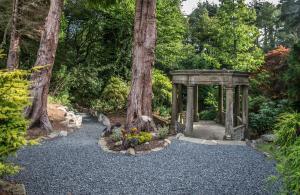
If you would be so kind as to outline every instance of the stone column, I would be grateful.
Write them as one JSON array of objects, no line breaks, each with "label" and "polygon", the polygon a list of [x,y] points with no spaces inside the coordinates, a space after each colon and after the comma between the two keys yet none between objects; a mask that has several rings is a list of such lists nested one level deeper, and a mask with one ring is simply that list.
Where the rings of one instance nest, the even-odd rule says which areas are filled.
[{"label": "stone column", "polygon": [[183,110],[183,106],[182,91],[182,84],[177,84],[177,88],[178,102],[178,113],[181,113]]},{"label": "stone column", "polygon": [[223,86],[221,85],[219,85],[218,102],[218,122],[222,124],[224,123],[223,116],[223,107],[224,109],[223,101],[224,95],[223,90]]},{"label": "stone column", "polygon": [[248,121],[248,86],[242,86],[242,117],[243,125],[245,125],[245,130],[244,134],[245,138],[248,138],[249,139]]},{"label": "stone column", "polygon": [[187,101],[186,118],[186,126],[185,133],[188,135],[192,133],[193,129],[193,116],[194,116],[193,112],[194,108],[193,109],[194,105],[193,106],[194,102],[193,100],[194,96],[193,94],[194,90],[194,87],[190,85],[188,85],[187,88]]},{"label": "stone column", "polygon": [[225,127],[225,139],[232,139],[233,123],[233,87],[231,86],[226,86],[226,110]]},{"label": "stone column", "polygon": [[198,85],[194,86],[194,96],[193,101],[194,99],[194,122],[198,122],[199,121],[198,114],[198,107],[199,109],[198,101],[199,103],[198,96],[198,86],[196,86]]},{"label": "stone column", "polygon": [[236,86],[235,89],[234,104],[234,126],[238,126],[239,125],[238,118],[239,114],[240,116],[240,86]]},{"label": "stone column", "polygon": [[171,122],[171,126],[170,131],[171,129],[171,134],[175,134],[176,133],[175,130],[175,125],[177,120],[178,110],[177,112],[178,107],[177,102],[178,102],[177,97],[177,84],[174,84],[173,82],[172,95],[172,107]]}]

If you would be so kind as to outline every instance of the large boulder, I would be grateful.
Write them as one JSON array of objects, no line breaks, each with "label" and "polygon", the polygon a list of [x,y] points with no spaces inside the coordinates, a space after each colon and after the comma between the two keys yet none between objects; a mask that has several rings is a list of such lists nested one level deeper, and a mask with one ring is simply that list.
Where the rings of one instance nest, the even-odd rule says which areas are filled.
[{"label": "large boulder", "polygon": [[276,140],[276,136],[273,134],[265,134],[261,136],[262,140],[266,142],[274,142]]},{"label": "large boulder", "polygon": [[70,128],[80,128],[82,124],[82,116],[78,115],[74,115],[76,114],[72,111],[68,112],[65,115],[65,119],[64,123]]},{"label": "large boulder", "polygon": [[105,129],[103,131],[103,135],[105,136],[111,133],[112,128],[111,127],[111,123],[108,117],[101,113],[100,113],[98,117],[98,122],[101,123],[104,127],[105,125]]}]

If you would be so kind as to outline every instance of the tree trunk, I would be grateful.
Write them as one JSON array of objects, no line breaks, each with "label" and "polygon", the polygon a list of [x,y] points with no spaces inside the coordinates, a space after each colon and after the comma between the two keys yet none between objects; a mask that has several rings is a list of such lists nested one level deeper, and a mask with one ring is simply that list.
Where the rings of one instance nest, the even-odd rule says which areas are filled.
[{"label": "tree trunk", "polygon": [[47,100],[52,69],[54,62],[58,43],[60,24],[60,20],[62,12],[63,0],[51,0],[50,7],[49,11],[41,37],[40,44],[37,56],[37,59],[34,65],[38,70],[33,73],[31,77],[32,83],[31,89],[32,101],[32,105],[26,109],[26,116],[31,119],[31,127],[37,125],[43,129],[47,131],[52,131],[52,126],[49,120],[47,110]]},{"label": "tree trunk", "polygon": [[13,2],[12,19],[11,34],[9,52],[7,62],[7,67],[9,70],[13,70],[18,68],[19,63],[19,59],[20,41],[20,36],[17,30],[18,12],[18,4],[19,4],[18,0],[14,0]]},{"label": "tree trunk", "polygon": [[152,66],[154,65],[155,57],[155,50],[157,33],[156,30],[156,0],[136,0],[136,11],[135,15],[134,36],[133,56],[132,73],[131,90],[128,99],[127,119],[126,124],[126,128],[130,128],[134,126],[138,128],[137,121],[140,121],[141,116],[147,116],[152,118]]}]

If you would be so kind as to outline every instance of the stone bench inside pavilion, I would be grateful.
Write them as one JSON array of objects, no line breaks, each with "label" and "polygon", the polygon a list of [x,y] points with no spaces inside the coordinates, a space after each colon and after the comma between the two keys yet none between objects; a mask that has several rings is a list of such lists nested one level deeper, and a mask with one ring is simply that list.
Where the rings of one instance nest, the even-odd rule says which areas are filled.
[{"label": "stone bench inside pavilion", "polygon": [[[171,130],[175,130],[176,123],[182,123],[185,127],[184,135],[205,139],[214,139],[221,140],[219,139],[234,140],[243,140],[249,136],[248,127],[248,99],[249,77],[249,73],[230,70],[179,70],[171,72],[173,85],[172,98],[172,109]],[[198,116],[198,87],[202,85],[218,85],[218,114],[215,121],[199,121]],[[183,86],[186,86],[187,92],[187,97],[186,110],[183,112],[182,95]]]}]

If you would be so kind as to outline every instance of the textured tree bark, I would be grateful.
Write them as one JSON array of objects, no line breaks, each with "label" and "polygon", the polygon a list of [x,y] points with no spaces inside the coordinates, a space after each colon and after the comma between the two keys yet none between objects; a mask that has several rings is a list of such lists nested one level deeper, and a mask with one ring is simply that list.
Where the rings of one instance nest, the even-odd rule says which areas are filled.
[{"label": "textured tree bark", "polygon": [[19,63],[19,59],[20,41],[20,35],[17,30],[18,12],[18,4],[19,4],[18,0],[14,0],[13,3],[12,17],[11,34],[9,52],[7,62],[7,67],[9,70],[13,70],[18,68]]},{"label": "textured tree bark", "polygon": [[155,50],[157,33],[156,26],[156,0],[136,0],[136,11],[135,15],[134,36],[133,56],[132,73],[131,90],[128,99],[127,119],[126,124],[126,129],[140,124],[135,124],[135,121],[139,121],[138,119],[142,116],[147,116],[152,118],[152,66],[154,65],[155,57]]},{"label": "textured tree bark", "polygon": [[41,37],[40,44],[37,56],[37,59],[34,66],[39,70],[33,72],[31,78],[32,84],[31,88],[32,106],[28,107],[25,114],[31,121],[31,127],[36,125],[47,131],[52,131],[52,126],[49,120],[47,110],[47,100],[52,69],[54,63],[58,42],[60,25],[61,13],[62,15],[63,0],[51,0],[50,7],[49,11]]}]

